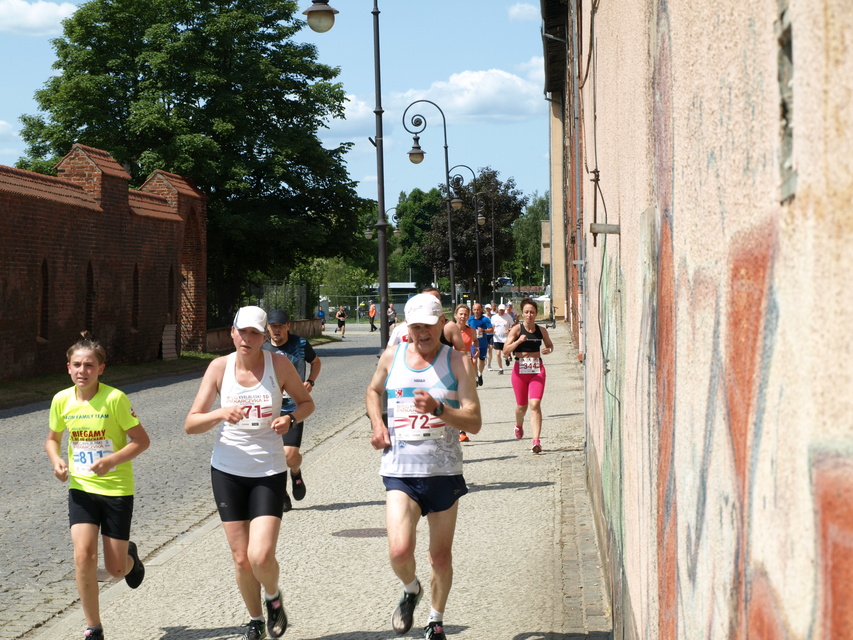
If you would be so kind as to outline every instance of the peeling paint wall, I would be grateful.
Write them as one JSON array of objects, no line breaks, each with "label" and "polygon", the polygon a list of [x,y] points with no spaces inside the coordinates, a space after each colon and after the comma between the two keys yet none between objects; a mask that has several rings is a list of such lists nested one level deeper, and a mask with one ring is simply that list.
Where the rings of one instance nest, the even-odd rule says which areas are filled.
[{"label": "peeling paint wall", "polygon": [[[576,132],[568,112],[564,164],[582,172],[584,237],[586,256],[584,344],[590,485],[600,514],[599,530],[608,552],[617,638],[672,639],[722,638],[835,640],[853,637],[853,300],[845,281],[853,266],[853,4],[847,0],[763,0],[744,4],[620,0],[577,4],[582,117]],[[793,197],[785,198],[782,186],[786,151],[782,136],[786,116],[793,122],[789,165],[796,177]],[[790,25],[793,82],[780,81],[780,35]],[[592,219],[620,226],[620,235],[590,235]],[[584,158],[574,158],[574,135],[583,140]],[[781,107],[786,91],[792,93],[793,115]],[[574,173],[562,188],[571,191]]]}]

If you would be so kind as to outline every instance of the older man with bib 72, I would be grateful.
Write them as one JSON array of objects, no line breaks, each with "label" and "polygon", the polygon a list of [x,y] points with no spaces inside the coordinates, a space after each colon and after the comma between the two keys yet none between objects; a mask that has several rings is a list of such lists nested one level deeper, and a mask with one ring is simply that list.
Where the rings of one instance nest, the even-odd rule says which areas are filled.
[{"label": "older man with bib 72", "polygon": [[[417,527],[420,517],[427,516],[429,528],[429,555],[431,566],[431,609],[424,633],[427,640],[445,640],[443,616],[452,582],[452,548],[458,509],[458,499],[468,491],[462,473],[462,452],[458,432],[479,433],[482,423],[476,385],[466,366],[466,355],[440,343],[442,306],[433,294],[417,294],[406,303],[405,313],[410,340],[383,352],[367,391],[366,403],[373,430],[371,445],[383,451],[380,474],[386,487],[386,520],[391,567],[403,584],[403,594],[392,616],[392,626],[397,634],[406,634],[412,626],[414,610],[423,595],[423,588],[416,575],[415,548]],[[388,426],[382,421],[383,402],[387,402]]]}]

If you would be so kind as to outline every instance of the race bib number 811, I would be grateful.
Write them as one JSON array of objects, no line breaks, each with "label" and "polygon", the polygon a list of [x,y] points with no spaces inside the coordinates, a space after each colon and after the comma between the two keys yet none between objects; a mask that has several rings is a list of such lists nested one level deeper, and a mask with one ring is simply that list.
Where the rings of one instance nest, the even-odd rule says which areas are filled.
[{"label": "race bib number 811", "polygon": [[72,454],[74,462],[74,473],[82,475],[94,475],[91,466],[100,459],[113,453],[113,446],[111,440],[94,440],[90,441],[72,441]]}]

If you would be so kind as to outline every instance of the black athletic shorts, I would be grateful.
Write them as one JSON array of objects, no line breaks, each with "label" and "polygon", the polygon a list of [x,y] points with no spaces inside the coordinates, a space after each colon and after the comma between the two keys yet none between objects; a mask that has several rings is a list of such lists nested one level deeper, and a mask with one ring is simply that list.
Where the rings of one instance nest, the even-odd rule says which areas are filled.
[{"label": "black athletic shorts", "polygon": [[227,473],[211,467],[211,478],[214,496],[221,521],[225,522],[240,521],[248,521],[261,516],[282,517],[286,493],[287,471],[275,475],[259,477],[245,477]]},{"label": "black athletic shorts", "polygon": [[130,536],[130,532],[134,501],[134,496],[107,496],[89,493],[78,489],[70,489],[68,497],[69,513],[69,526],[83,523],[99,525],[102,535],[119,540],[128,541]]},{"label": "black athletic shorts", "polygon": [[430,513],[445,511],[453,506],[459,498],[468,493],[467,485],[462,474],[453,476],[411,477],[395,477],[383,476],[383,481],[387,491],[396,490],[404,492],[421,507],[421,515],[425,516]]},{"label": "black athletic shorts", "polygon": [[283,446],[297,447],[297,448],[301,447],[302,438],[304,421],[302,422],[292,424],[287,432],[281,436],[282,438]]}]

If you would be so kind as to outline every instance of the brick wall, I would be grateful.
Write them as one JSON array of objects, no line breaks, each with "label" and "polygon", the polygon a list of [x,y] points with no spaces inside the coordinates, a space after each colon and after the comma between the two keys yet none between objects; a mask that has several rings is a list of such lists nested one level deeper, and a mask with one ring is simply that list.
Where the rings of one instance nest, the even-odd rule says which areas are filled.
[{"label": "brick wall", "polygon": [[58,178],[0,166],[0,347],[0,379],[11,379],[63,370],[66,350],[86,328],[105,344],[109,363],[145,362],[158,358],[164,325],[178,323],[181,349],[204,349],[206,330],[206,250],[205,239],[206,198],[182,177],[158,171],[137,191],[128,189],[129,176],[107,152],[76,144],[57,166]]}]

